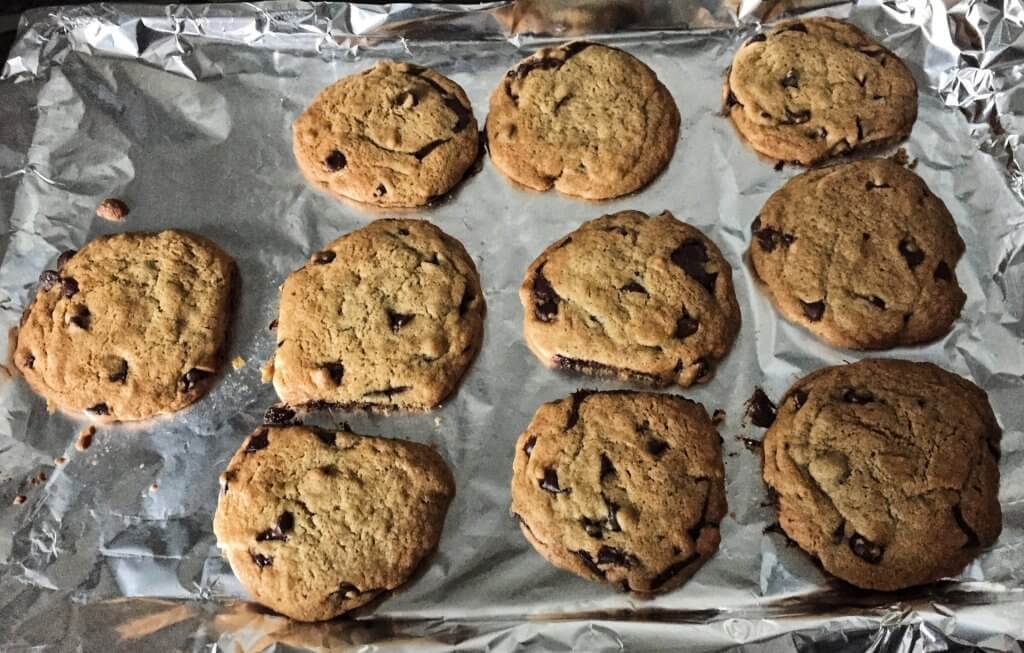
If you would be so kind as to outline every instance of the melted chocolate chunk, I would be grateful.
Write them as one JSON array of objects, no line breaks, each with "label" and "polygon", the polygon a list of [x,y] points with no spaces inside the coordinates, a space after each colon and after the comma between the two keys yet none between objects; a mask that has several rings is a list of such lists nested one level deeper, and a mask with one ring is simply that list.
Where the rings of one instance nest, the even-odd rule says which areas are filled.
[{"label": "melted chocolate chunk", "polygon": [[558,314],[561,298],[554,290],[550,283],[543,274],[543,264],[538,270],[534,278],[532,289],[535,308],[535,316],[541,321],[546,323],[552,321]]},{"label": "melted chocolate chunk", "polygon": [[925,258],[925,253],[917,247],[916,243],[910,240],[905,239],[900,241],[898,245],[898,251],[904,258],[911,269],[915,268],[923,262]]},{"label": "melted chocolate chunk", "polygon": [[604,481],[609,476],[615,473],[615,469],[612,462],[607,456],[608,455],[602,453],[600,459],[600,469],[599,480]]},{"label": "melted chocolate chunk", "polygon": [[44,270],[40,275],[38,282],[39,285],[42,290],[49,290],[60,282],[60,276],[56,271],[50,270]]},{"label": "melted chocolate chunk", "polygon": [[413,154],[416,159],[421,160],[428,156],[433,151],[450,140],[451,139],[441,139],[432,141],[415,152]]},{"label": "melted chocolate chunk", "polygon": [[624,286],[620,290],[624,292],[630,292],[643,294],[648,295],[648,291],[641,285],[635,281],[631,281]]},{"label": "melted chocolate chunk", "polygon": [[537,436],[532,436],[528,438],[523,447],[523,451],[525,455],[529,458],[532,454],[532,452],[536,444],[537,440]]},{"label": "melted chocolate chunk", "polygon": [[273,559],[271,556],[260,554],[254,550],[250,550],[250,556],[254,563],[261,569],[273,565]]},{"label": "melted chocolate chunk", "polygon": [[347,164],[347,160],[344,154],[338,150],[334,150],[324,159],[324,169],[328,172],[335,172],[345,168]]},{"label": "melted chocolate chunk", "polygon": [[794,390],[792,394],[794,406],[795,410],[799,411],[803,406],[806,402],[808,395],[807,391],[801,388],[797,388],[799,389]]},{"label": "melted chocolate chunk", "polygon": [[66,299],[72,297],[79,292],[79,286],[76,280],[69,277],[61,278],[62,294]]},{"label": "melted chocolate chunk", "polygon": [[77,250],[65,250],[58,258],[56,263],[57,273],[61,272],[67,263],[77,252]]},{"label": "melted chocolate chunk", "polygon": [[824,301],[808,302],[800,301],[801,307],[806,317],[812,321],[820,321],[824,313],[826,306]]},{"label": "melted chocolate chunk", "polygon": [[827,138],[828,132],[826,128],[822,126],[816,129],[811,130],[806,133],[806,137],[818,140]]},{"label": "melted chocolate chunk", "polygon": [[696,333],[699,328],[699,322],[691,318],[688,313],[684,310],[683,314],[677,319],[676,326],[673,336],[679,339],[684,339]]},{"label": "melted chocolate chunk", "polygon": [[936,280],[940,280],[948,282],[953,282],[953,274],[949,265],[944,261],[940,261],[936,267],[933,275]]},{"label": "melted chocolate chunk", "polygon": [[181,379],[184,391],[188,392],[197,386],[200,382],[213,376],[213,373],[209,371],[196,368],[192,368],[185,373]]},{"label": "melted chocolate chunk", "polygon": [[264,423],[270,425],[276,425],[289,424],[295,417],[296,411],[285,405],[272,406],[265,411],[264,419]]},{"label": "melted chocolate chunk", "polygon": [[605,578],[605,572],[598,567],[590,553],[584,550],[572,551],[589,570],[601,578]]},{"label": "melted chocolate chunk", "polygon": [[885,301],[877,296],[873,295],[867,297],[867,301],[868,301],[875,306],[881,309],[886,309],[887,305]]},{"label": "melted chocolate chunk", "polygon": [[[325,429],[313,427],[313,435],[324,444],[330,446],[335,446],[337,434],[333,432]],[[341,430],[346,431],[350,430],[347,424],[343,424]]]},{"label": "melted chocolate chunk", "polygon": [[652,438],[647,439],[646,446],[646,450],[655,457],[660,456],[663,452],[669,448],[667,442],[657,438]]},{"label": "melted chocolate chunk", "polygon": [[583,516],[580,521],[581,524],[588,536],[597,539],[602,539],[604,536],[604,520],[593,520]]},{"label": "melted chocolate chunk", "polygon": [[847,403],[858,404],[866,404],[875,401],[874,395],[869,391],[850,388],[846,390],[842,396],[842,400]]},{"label": "melted chocolate chunk", "polygon": [[795,69],[789,69],[780,84],[785,88],[799,88],[800,82],[800,77],[799,72]]},{"label": "melted chocolate chunk", "polygon": [[411,322],[415,319],[415,315],[411,314],[401,314],[388,309],[387,312],[389,327],[394,333],[398,333],[400,329]]},{"label": "melted chocolate chunk", "polygon": [[34,355],[30,354],[26,354],[22,360],[22,366],[28,369],[32,369],[34,365],[35,359]]},{"label": "melted chocolate chunk", "polygon": [[793,111],[786,107],[785,112],[785,120],[780,121],[781,124],[794,125],[804,124],[810,120],[811,116],[811,110],[803,110]]},{"label": "melted chocolate chunk", "polygon": [[756,237],[761,248],[768,252],[774,251],[779,244],[789,247],[797,238],[791,234],[784,233],[770,227],[763,227],[759,215],[754,221],[751,226],[752,234]]},{"label": "melted chocolate chunk", "polygon": [[565,431],[572,428],[578,423],[580,412],[580,408],[587,397],[594,393],[594,391],[588,390],[579,390],[571,395],[571,405],[566,424]]},{"label": "melted chocolate chunk", "polygon": [[831,538],[832,544],[839,545],[843,541],[845,534],[845,527],[846,523],[843,519],[832,534]]},{"label": "melted chocolate chunk", "polygon": [[122,359],[117,370],[108,375],[109,382],[122,383],[127,379],[129,365],[127,360]]},{"label": "melted chocolate chunk", "polygon": [[257,534],[255,538],[257,542],[272,541],[286,541],[288,537],[287,533],[293,529],[294,525],[294,518],[292,513],[285,511],[279,517],[276,524],[272,528],[264,530]]},{"label": "melted chocolate chunk", "polygon": [[357,586],[347,582],[342,582],[336,591],[331,594],[334,599],[341,601],[350,599],[355,597],[362,593]]},{"label": "melted chocolate chunk", "polygon": [[474,292],[467,286],[464,290],[460,302],[458,310],[460,317],[465,316],[475,298]]},{"label": "melted chocolate chunk", "polygon": [[569,488],[562,488],[560,487],[556,470],[552,468],[545,469],[543,478],[538,481],[539,487],[546,491],[555,494],[564,493],[568,493],[572,490]]},{"label": "melted chocolate chunk", "polygon": [[620,548],[603,545],[599,550],[597,556],[597,565],[613,565],[628,568],[633,566],[635,558]]},{"label": "melted chocolate chunk", "polygon": [[109,407],[104,403],[98,403],[85,409],[86,411],[95,415],[102,416],[109,415]]},{"label": "melted chocolate chunk", "polygon": [[327,373],[332,382],[336,385],[340,385],[344,377],[344,365],[339,362],[332,362],[328,363],[325,363],[321,366]]},{"label": "melted chocolate chunk", "polygon": [[374,194],[375,197],[381,197],[387,194],[387,187],[383,184],[378,184],[375,189]]},{"label": "melted chocolate chunk", "polygon": [[321,265],[330,263],[336,259],[336,253],[330,250],[326,250],[315,253],[313,257],[313,262],[316,264]]},{"label": "melted chocolate chunk", "polygon": [[76,313],[69,318],[69,323],[74,325],[83,330],[88,330],[90,322],[91,313],[86,306],[80,306],[76,307]]},{"label": "melted chocolate chunk", "polygon": [[768,428],[774,423],[777,413],[777,409],[775,405],[760,387],[756,387],[752,395],[746,402],[746,415],[754,425],[763,428]]},{"label": "melted chocolate chunk", "polygon": [[247,453],[253,453],[267,447],[269,443],[269,431],[266,429],[262,429],[251,435],[244,450]]},{"label": "melted chocolate chunk", "polygon": [[709,262],[706,244],[699,241],[686,241],[671,253],[671,261],[680,268],[689,276],[706,288],[710,293],[714,293],[718,272],[707,272],[705,265]]},{"label": "melted chocolate chunk", "polygon": [[963,515],[961,505],[958,504],[952,507],[952,513],[958,527],[965,535],[967,540],[961,548],[975,548],[979,546],[980,540],[976,532],[966,521]]},{"label": "melted chocolate chunk", "polygon": [[676,576],[692,563],[699,559],[699,554],[695,553],[685,559],[673,563],[660,572],[651,580],[650,587],[651,590],[656,590],[662,586],[671,579]]},{"label": "melted chocolate chunk", "polygon": [[849,547],[854,554],[866,562],[873,564],[877,564],[882,560],[884,553],[884,547],[878,544],[872,542],[856,532],[849,540]]},{"label": "melted chocolate chunk", "polygon": [[740,104],[734,93],[730,90],[727,95],[725,103],[725,107],[726,111],[730,110],[732,107]]}]

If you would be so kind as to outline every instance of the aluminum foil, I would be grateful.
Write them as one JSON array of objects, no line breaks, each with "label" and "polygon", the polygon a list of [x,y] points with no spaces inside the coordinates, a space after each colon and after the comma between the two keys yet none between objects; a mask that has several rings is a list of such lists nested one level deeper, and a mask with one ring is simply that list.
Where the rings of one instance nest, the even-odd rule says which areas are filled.
[{"label": "aluminum foil", "polygon": [[[776,399],[794,380],[815,368],[861,358],[861,354],[828,348],[782,320],[755,290],[743,257],[750,222],[766,198],[797,170],[776,171],[745,148],[719,113],[721,78],[734,50],[759,24],[782,14],[776,2],[633,3],[620,31],[591,37],[625,48],[650,65],[673,93],[684,119],[672,165],[651,186],[634,196],[598,204],[514,189],[488,162],[447,201],[429,210],[401,213],[429,219],[464,242],[479,266],[489,308],[484,348],[457,394],[440,410],[411,416],[318,415],[323,422],[347,420],[359,432],[403,437],[434,444],[455,469],[458,487],[438,552],[411,584],[352,617],[323,624],[296,624],[253,605],[218,553],[211,528],[219,470],[276,397],[258,371],[275,346],[267,325],[275,317],[278,284],[322,244],[383,214],[336,202],[307,186],[291,158],[289,124],[319,89],[386,56],[435,67],[464,86],[482,124],[489,94],[507,68],[538,47],[588,28],[573,19],[529,28],[556,36],[514,35],[499,3],[481,6],[303,4],[290,2],[159,8],[108,4],[28,12],[0,82],[0,347],[32,296],[36,276],[61,253],[103,233],[176,227],[193,230],[220,242],[240,263],[243,289],[228,356],[244,358],[244,368],[228,368],[207,398],[170,420],[102,428],[84,453],[73,446],[83,422],[48,411],[19,378],[0,378],[0,648],[6,651],[221,650],[658,650],[685,642],[688,650],[1019,650],[1024,631],[1024,186],[1020,135],[1024,129],[1024,8],[1019,1],[875,0],[815,8],[812,1],[785,5],[851,19],[906,59],[920,85],[920,117],[905,147],[918,172],[949,207],[968,246],[957,272],[969,300],[951,335],[930,346],[893,351],[893,355],[938,363],[983,385],[1005,430],[1001,465],[1004,529],[999,542],[953,580],[892,595],[856,591],[824,576],[804,554],[767,529],[775,519],[760,481],[758,456],[738,438],[761,439],[762,431],[745,423],[742,406],[757,384]],[[557,570],[531,550],[507,512],[513,443],[538,405],[582,387],[620,386],[544,370],[523,345],[517,287],[529,262],[549,243],[591,217],[626,208],[655,212],[666,209],[698,226],[717,242],[732,265],[744,322],[735,346],[711,383],[684,393],[726,414],[722,427],[730,509],[718,554],[683,588],[651,601],[639,600]],[[100,198],[123,197],[133,209],[124,223],[108,223],[93,216]]]}]

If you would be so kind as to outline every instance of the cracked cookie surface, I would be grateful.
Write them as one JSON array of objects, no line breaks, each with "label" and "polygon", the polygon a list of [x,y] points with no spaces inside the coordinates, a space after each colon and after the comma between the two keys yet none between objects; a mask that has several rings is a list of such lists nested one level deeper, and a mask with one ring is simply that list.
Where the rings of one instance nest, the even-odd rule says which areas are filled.
[{"label": "cracked cookie surface", "polygon": [[888,159],[871,159],[835,165],[795,176],[770,197],[753,223],[749,256],[759,285],[788,320],[801,325],[830,345],[856,349],[880,349],[927,342],[945,335],[960,314],[966,296],[957,282],[955,268],[965,249],[955,223],[942,201],[930,192],[922,178]]},{"label": "cracked cookie surface", "polygon": [[760,154],[776,160],[806,165],[861,149],[884,147],[908,137],[917,115],[917,85],[903,61],[851,24],[825,17],[784,21],[768,31],[755,35],[740,47],[727,74],[724,90],[724,109],[743,138]]},{"label": "cracked cookie surface", "polygon": [[481,345],[485,304],[476,268],[461,243],[424,220],[379,220],[339,238],[312,255],[308,263],[287,278],[281,289],[277,334],[278,346],[273,361],[273,384],[281,400],[292,407],[320,403],[367,409],[428,409],[437,405],[454,389]]},{"label": "cracked cookie surface", "polygon": [[819,370],[797,382],[779,403],[777,418],[764,438],[764,481],[778,496],[779,521],[786,534],[821,563],[826,571],[856,586],[869,589],[892,590],[923,584],[959,573],[980,551],[994,543],[1001,530],[1001,513],[998,499],[1000,430],[984,391],[968,381],[929,363],[876,359]]},{"label": "cracked cookie surface", "polygon": [[293,124],[293,149],[298,165],[310,183],[336,196],[384,207],[412,207],[425,205],[454,188],[476,162],[480,151],[480,134],[467,96],[458,84],[428,68],[407,63],[381,61],[372,68],[344,78],[323,90]]},{"label": "cracked cookie surface", "polygon": [[223,363],[236,271],[235,262],[215,244],[199,235],[170,230],[156,233],[129,233],[93,239],[80,250],[62,253],[54,269],[42,272],[35,299],[22,316],[13,362],[32,388],[55,406],[70,413],[84,411],[100,422],[139,420],[182,409],[200,398],[210,387]]},{"label": "cracked cookie surface", "polygon": [[662,386],[674,382],[684,387],[711,379],[716,363],[729,351],[740,326],[740,311],[733,288],[731,267],[714,244],[696,228],[677,220],[667,211],[652,217],[638,211],[624,211],[591,220],[547,248],[530,266],[519,292],[524,311],[524,336],[531,350],[547,366]]},{"label": "cracked cookie surface", "polygon": [[519,518],[523,535],[543,557],[558,567],[588,579],[602,581],[639,594],[663,593],[683,585],[717,549],[720,541],[719,525],[727,510],[719,436],[702,405],[675,395],[624,391],[600,392],[580,391],[567,398],[542,405],[516,444],[511,491],[513,513]]},{"label": "cracked cookie surface", "polygon": [[490,155],[497,168],[511,180],[532,189],[545,191],[553,187],[563,194],[594,200],[617,197],[643,188],[667,165],[675,149],[680,121],[679,112],[670,94],[651,69],[627,53],[611,47],[584,42],[572,42],[559,47],[542,49],[510,70],[492,94],[486,127]]},{"label": "cracked cookie surface", "polygon": [[333,432],[306,426],[262,427],[249,436],[232,458],[221,478],[221,494],[213,524],[219,547],[235,573],[256,601],[292,618],[305,621],[327,620],[370,602],[380,594],[404,584],[438,544],[449,503],[455,492],[453,476],[443,459],[429,446],[405,441],[359,435],[346,431]]}]

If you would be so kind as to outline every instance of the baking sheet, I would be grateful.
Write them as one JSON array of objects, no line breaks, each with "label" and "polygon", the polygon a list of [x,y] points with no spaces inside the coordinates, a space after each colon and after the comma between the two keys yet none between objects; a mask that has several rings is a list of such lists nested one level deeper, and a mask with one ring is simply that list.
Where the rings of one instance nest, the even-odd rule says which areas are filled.
[{"label": "baking sheet", "polygon": [[[984,386],[1004,428],[1001,494],[1005,530],[996,545],[950,582],[891,595],[856,591],[827,578],[781,535],[763,532],[775,519],[760,482],[758,457],[739,438],[761,439],[763,432],[743,421],[743,403],[758,384],[774,399],[810,369],[862,358],[860,353],[831,349],[781,319],[755,290],[743,259],[751,221],[766,198],[798,170],[777,171],[745,148],[719,113],[721,77],[735,49],[778,5],[708,1],[647,3],[625,31],[590,37],[626,49],[651,66],[673,94],[683,118],[673,163],[651,186],[634,196],[597,204],[515,189],[488,162],[446,202],[425,211],[380,212],[336,202],[306,185],[292,160],[289,124],[320,88],[385,56],[432,66],[464,87],[482,125],[491,89],[518,59],[560,38],[509,34],[496,6],[360,5],[287,2],[162,8],[108,4],[28,12],[0,83],[0,350],[34,291],[35,279],[62,252],[104,233],[178,227],[213,238],[239,261],[243,288],[228,355],[247,361],[240,370],[228,368],[207,398],[172,419],[100,428],[91,449],[78,452],[73,443],[84,422],[47,411],[22,381],[0,374],[0,645],[3,650],[466,650],[655,650],[684,641],[691,650],[717,650],[770,638],[773,651],[870,646],[874,650],[960,650],[966,641],[996,651],[1019,650],[1024,628],[1024,221],[1019,135],[1024,127],[1024,28],[1021,2],[868,1],[813,10],[853,20],[906,60],[920,85],[920,116],[905,149],[932,190],[948,204],[968,248],[956,272],[969,300],[951,335],[929,346],[896,350],[891,355],[938,363]],[[317,422],[348,421],[356,431],[433,443],[452,466],[458,486],[438,552],[413,583],[351,618],[315,625],[294,623],[254,606],[217,552],[211,524],[220,469],[276,397],[260,380],[259,365],[272,354],[277,285],[324,243],[379,216],[426,217],[464,243],[478,265],[489,308],[484,347],[456,395],[434,413],[380,417],[324,412]],[[594,216],[628,208],[654,213],[666,209],[706,231],[732,264],[744,322],[734,348],[710,384],[681,392],[727,414],[722,426],[730,516],[722,523],[722,549],[684,588],[654,600],[640,600],[557,570],[530,549],[507,512],[513,443],[538,405],[584,387],[611,388],[623,385],[544,370],[523,344],[517,287],[529,262],[549,243]],[[105,223],[93,214],[99,200],[123,197],[133,210],[124,224]]]}]

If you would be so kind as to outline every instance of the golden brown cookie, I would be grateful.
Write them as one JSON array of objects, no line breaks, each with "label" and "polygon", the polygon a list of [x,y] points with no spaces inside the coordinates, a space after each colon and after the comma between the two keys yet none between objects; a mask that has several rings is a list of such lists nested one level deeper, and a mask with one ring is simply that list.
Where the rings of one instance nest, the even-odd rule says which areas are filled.
[{"label": "golden brown cookie", "polygon": [[695,228],[677,220],[667,211],[653,217],[637,211],[625,211],[592,220],[547,248],[530,266],[519,292],[524,311],[524,336],[531,350],[547,366],[643,382],[661,386],[674,382],[684,387],[709,380],[718,361],[727,354],[740,327],[740,312],[732,285],[732,269],[713,242]]},{"label": "golden brown cookie", "polygon": [[759,284],[787,319],[803,326],[830,345],[858,349],[882,349],[925,342],[944,336],[960,313],[966,297],[956,281],[955,268],[965,249],[950,212],[917,175],[888,159],[868,159],[807,172],[791,179],[770,197],[753,224],[749,256]]},{"label": "golden brown cookie", "polygon": [[58,259],[56,269],[42,272],[36,297],[23,316],[15,352],[15,364],[33,389],[58,408],[70,412],[84,411],[101,421],[139,420],[179,410],[199,399],[210,387],[223,362],[236,272],[235,262],[210,240],[184,231],[169,230],[156,233],[130,233],[96,238],[77,252],[68,250]]},{"label": "golden brown cookie", "polygon": [[237,576],[256,601],[297,620],[314,621],[329,619],[368,603],[382,593],[402,585],[437,546],[449,504],[455,492],[454,481],[445,461],[429,446],[405,441],[357,435],[347,431],[333,432],[306,426],[259,427],[233,456],[221,478],[222,490],[213,524],[218,544]]},{"label": "golden brown cookie", "polygon": [[292,406],[326,404],[365,409],[430,409],[439,403],[453,391],[481,345],[485,304],[476,268],[461,243],[424,220],[379,220],[339,238],[314,254],[307,264],[289,276],[282,287],[277,330],[278,345],[272,364],[273,383],[281,400]]},{"label": "golden brown cookie", "polygon": [[680,115],[670,94],[651,69],[624,51],[589,42],[571,42],[559,47],[542,49],[510,70],[492,94],[486,128],[491,158],[501,172],[516,183],[543,192],[553,187],[563,194],[589,199],[607,199],[633,192],[646,185],[670,162],[678,137]]},{"label": "golden brown cookie", "polygon": [[298,165],[310,183],[336,196],[385,207],[412,207],[425,205],[449,191],[461,181],[477,160],[480,148],[478,128],[467,96],[458,84],[428,68],[407,63],[381,61],[371,68],[340,80],[322,91],[293,125],[293,149]]},{"label": "golden brown cookie", "polygon": [[735,56],[725,81],[724,94],[725,111],[743,138],[759,153],[772,159],[806,165],[861,149],[885,147],[908,137],[917,115],[917,91],[915,79],[901,60],[853,25],[829,17],[787,20],[745,42]]},{"label": "golden brown cookie", "polygon": [[858,587],[888,591],[926,583],[958,573],[985,548],[994,543],[1001,530],[998,463],[1001,432],[984,391],[968,381],[931,364],[877,359],[819,370],[795,383],[779,404],[777,417],[764,439],[764,480],[778,496],[779,522],[787,535],[819,561],[826,571]]},{"label": "golden brown cookie", "polygon": [[588,579],[607,582],[639,594],[663,593],[680,586],[717,550],[720,539],[719,524],[727,512],[719,436],[702,406],[673,394],[580,391],[565,399],[542,405],[517,443],[513,466],[512,511],[520,520],[523,534],[540,554],[555,565]]}]

